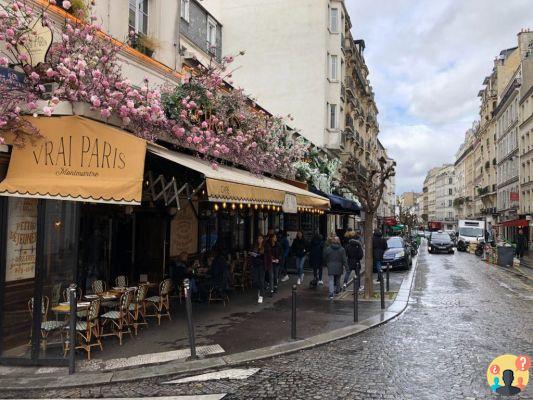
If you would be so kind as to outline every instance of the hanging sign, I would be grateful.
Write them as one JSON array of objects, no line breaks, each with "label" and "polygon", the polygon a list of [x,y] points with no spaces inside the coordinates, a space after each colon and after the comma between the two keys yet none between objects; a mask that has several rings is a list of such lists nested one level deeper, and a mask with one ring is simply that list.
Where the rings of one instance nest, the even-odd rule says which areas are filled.
[{"label": "hanging sign", "polygon": [[40,63],[44,63],[46,59],[46,56],[53,42],[53,34],[51,29],[43,24],[42,16],[31,22],[32,29],[24,36],[25,41],[23,45],[17,45],[17,49],[19,53],[27,56],[29,64],[34,67]]},{"label": "hanging sign", "polygon": [[297,213],[297,201],[296,196],[292,194],[286,193],[285,195],[284,202],[282,208],[283,212],[286,213]]},{"label": "hanging sign", "polygon": [[9,199],[8,208],[8,235],[6,249],[6,272],[5,281],[8,282],[35,278],[35,272],[36,251],[37,229],[37,199],[14,197]]}]

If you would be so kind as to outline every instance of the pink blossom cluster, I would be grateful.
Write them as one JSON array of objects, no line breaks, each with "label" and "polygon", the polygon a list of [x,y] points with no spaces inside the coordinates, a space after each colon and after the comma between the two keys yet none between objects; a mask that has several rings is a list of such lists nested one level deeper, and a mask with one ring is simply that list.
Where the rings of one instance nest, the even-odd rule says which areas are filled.
[{"label": "pink blossom cluster", "polygon": [[[10,67],[24,72],[27,77],[26,83],[15,88],[6,81],[0,81],[0,141],[2,131],[22,132],[27,123],[20,118],[21,114],[38,110],[37,100],[44,99],[45,84],[53,88],[41,112],[49,117],[61,101],[80,102],[87,103],[104,118],[119,117],[124,127],[136,135],[150,140],[168,132],[179,145],[196,151],[205,158],[212,160],[215,168],[219,160],[226,160],[243,166],[257,173],[267,172],[283,176],[294,176],[294,163],[303,158],[306,148],[302,142],[289,138],[282,119],[257,110],[242,90],[229,88],[225,82],[231,82],[231,73],[224,75],[227,65],[233,61],[232,55],[223,59],[222,68],[210,66],[192,76],[186,75],[177,87],[161,90],[151,88],[146,77],[141,87],[135,87],[122,73],[117,57],[121,47],[101,32],[93,17],[87,22],[66,20],[60,28],[61,34],[56,36],[45,62],[34,66],[29,56],[22,49],[33,33],[32,25],[41,15],[44,24],[53,27],[46,10],[32,8],[28,1],[14,0],[6,4],[0,4],[0,67]],[[171,106],[163,100],[171,95],[179,100]],[[63,7],[70,8],[70,2],[63,1]],[[32,134],[36,130],[26,129]]]}]

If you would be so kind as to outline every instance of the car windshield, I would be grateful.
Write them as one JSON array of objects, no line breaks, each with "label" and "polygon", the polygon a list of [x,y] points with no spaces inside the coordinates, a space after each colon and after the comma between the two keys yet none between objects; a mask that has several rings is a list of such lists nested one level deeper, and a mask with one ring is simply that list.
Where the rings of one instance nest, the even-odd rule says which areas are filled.
[{"label": "car windshield", "polygon": [[387,243],[387,247],[390,248],[403,248],[403,242],[401,238],[397,237],[393,237],[393,238],[388,239]]},{"label": "car windshield", "polygon": [[483,235],[483,230],[482,228],[472,227],[460,227],[459,230],[459,234],[460,236],[471,237],[482,237]]},{"label": "car windshield", "polygon": [[448,242],[451,240],[449,234],[445,233],[436,233],[432,234],[431,240],[434,241]]}]

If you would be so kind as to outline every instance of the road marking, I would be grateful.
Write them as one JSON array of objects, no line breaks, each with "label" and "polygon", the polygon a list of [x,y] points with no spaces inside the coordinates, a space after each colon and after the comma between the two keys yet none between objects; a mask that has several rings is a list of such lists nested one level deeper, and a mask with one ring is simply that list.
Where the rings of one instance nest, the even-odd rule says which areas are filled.
[{"label": "road marking", "polygon": [[[129,367],[162,363],[166,362],[187,359],[190,355],[190,349],[183,349],[179,350],[165,352],[145,354],[125,358],[121,358],[106,360],[97,360],[85,361],[80,365],[82,371],[93,371],[110,370]],[[215,344],[216,345],[198,346],[196,350],[199,356],[204,356],[225,353],[224,349],[219,345]]]},{"label": "road marking", "polygon": [[[133,397],[123,398],[119,398],[122,400],[221,400],[228,394],[224,393],[222,394],[196,395],[173,396],[155,397],[145,397],[139,398],[140,397],[131,398]],[[117,400],[117,398],[99,398],[97,399],[93,398],[91,399],[71,399],[74,400]],[[50,400],[63,400],[61,399],[47,399]],[[39,399],[27,399],[30,400],[41,400]]]},{"label": "road marking", "polygon": [[249,378],[260,370],[259,368],[253,368],[243,369],[236,368],[232,369],[229,369],[207,373],[199,375],[182,378],[162,383],[165,384],[177,384],[195,382],[203,382],[213,380],[229,379],[230,380],[243,380]]}]

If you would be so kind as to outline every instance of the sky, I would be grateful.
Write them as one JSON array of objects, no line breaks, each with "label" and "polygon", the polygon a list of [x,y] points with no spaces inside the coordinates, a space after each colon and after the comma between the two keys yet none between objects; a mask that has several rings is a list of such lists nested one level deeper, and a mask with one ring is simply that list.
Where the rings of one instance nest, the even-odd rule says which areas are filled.
[{"label": "sky", "polygon": [[345,0],[353,26],[352,33],[356,39],[363,38],[366,44],[365,59],[370,72],[369,78],[374,91],[379,114],[380,133],[378,137],[387,149],[389,156],[397,161],[396,193],[400,194],[406,191],[421,191],[424,178],[429,168],[454,161],[454,155],[464,138],[464,133],[478,117],[480,101],[477,94],[481,88],[484,77],[490,74],[494,59],[500,51],[517,45],[517,33],[523,28],[533,28],[533,0]]}]

